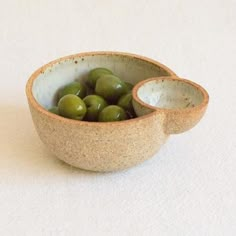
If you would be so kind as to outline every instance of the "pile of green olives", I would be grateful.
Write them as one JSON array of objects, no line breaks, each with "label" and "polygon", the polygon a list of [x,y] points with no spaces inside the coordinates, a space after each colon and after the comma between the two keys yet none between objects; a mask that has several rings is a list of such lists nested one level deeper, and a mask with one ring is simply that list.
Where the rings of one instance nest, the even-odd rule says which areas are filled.
[{"label": "pile of green olives", "polygon": [[63,87],[58,93],[58,101],[57,105],[49,109],[50,112],[68,118],[77,120],[106,122],[115,121],[120,121],[137,117],[136,116],[132,104],[132,92],[133,85],[123,81],[115,75],[109,69],[103,68],[95,68],[89,72],[87,79],[85,83],[75,81]]}]

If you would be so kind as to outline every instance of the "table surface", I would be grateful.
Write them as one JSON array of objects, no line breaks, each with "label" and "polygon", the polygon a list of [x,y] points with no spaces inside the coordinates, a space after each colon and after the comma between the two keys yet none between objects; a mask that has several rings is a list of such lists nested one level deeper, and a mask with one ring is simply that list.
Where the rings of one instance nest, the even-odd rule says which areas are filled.
[{"label": "table surface", "polygon": [[[111,1],[107,0],[93,1],[67,1],[57,0],[27,1],[1,1],[0,16],[1,88],[0,97],[0,203],[0,235],[136,235],[236,235],[236,83],[235,73],[236,63],[236,0],[198,0],[169,0]],[[88,172],[70,167],[58,160],[47,151],[39,139],[34,128],[28,108],[24,88],[29,75],[40,66],[56,58],[80,52],[96,50],[110,50],[130,52],[146,56],[164,63],[180,76],[194,81],[206,88],[210,95],[210,103],[206,114],[200,123],[192,130],[183,134],[172,136],[155,157],[136,167],[121,172],[101,174]]]}]

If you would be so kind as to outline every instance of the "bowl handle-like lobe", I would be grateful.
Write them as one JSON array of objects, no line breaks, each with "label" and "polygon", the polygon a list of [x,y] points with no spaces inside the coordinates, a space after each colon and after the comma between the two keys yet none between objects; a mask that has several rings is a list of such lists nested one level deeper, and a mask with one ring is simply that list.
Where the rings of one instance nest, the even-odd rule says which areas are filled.
[{"label": "bowl handle-like lobe", "polygon": [[[165,119],[164,125],[163,129],[166,134],[176,134],[184,132],[189,130],[195,126],[199,122],[203,116],[206,110],[209,100],[209,96],[205,89],[199,85],[191,81],[174,76],[168,76],[162,77],[151,78],[140,82],[134,87],[133,92],[133,106],[135,111],[138,116],[140,116],[154,112],[157,114],[164,113]],[[138,90],[144,85],[149,82],[159,82],[165,80],[172,82],[180,81],[185,85],[192,86],[196,92],[197,91],[202,94],[202,99],[200,103],[195,106],[186,108],[169,108],[171,109],[156,107],[146,103],[142,100],[140,98],[138,94]]]},{"label": "bowl handle-like lobe", "polygon": [[165,117],[164,128],[164,132],[167,134],[177,134],[185,132],[191,129],[192,128],[200,121],[204,114],[206,110],[206,106],[202,106],[201,108],[197,109],[192,109],[184,110],[186,109],[175,111],[166,111]]}]

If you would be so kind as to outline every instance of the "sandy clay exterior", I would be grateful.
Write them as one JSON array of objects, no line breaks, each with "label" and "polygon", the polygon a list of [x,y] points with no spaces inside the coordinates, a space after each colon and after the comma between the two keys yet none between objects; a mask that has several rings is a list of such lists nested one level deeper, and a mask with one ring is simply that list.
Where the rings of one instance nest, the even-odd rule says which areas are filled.
[{"label": "sandy clay exterior", "polygon": [[73,166],[88,170],[97,171],[112,171],[124,169],[136,165],[153,156],[159,149],[166,140],[170,132],[166,132],[166,115],[162,112],[152,112],[146,115],[133,119],[125,121],[104,123],[80,121],[72,120],[55,115],[46,110],[55,103],[55,95],[57,91],[65,85],[75,80],[84,80],[89,70],[98,67],[105,67],[110,69],[118,76],[130,83],[136,84],[144,79],[161,76],[175,76],[175,73],[163,65],[157,62],[147,58],[131,54],[114,52],[90,52],[73,55],[56,60],[42,67],[32,74],[28,82],[26,88],[26,92],[33,121],[40,138],[50,151],[60,159]]}]

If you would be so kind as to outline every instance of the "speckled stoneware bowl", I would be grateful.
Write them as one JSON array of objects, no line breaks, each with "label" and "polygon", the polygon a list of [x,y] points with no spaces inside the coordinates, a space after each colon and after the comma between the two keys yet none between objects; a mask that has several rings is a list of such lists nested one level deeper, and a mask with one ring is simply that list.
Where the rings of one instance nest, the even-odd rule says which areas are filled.
[{"label": "speckled stoneware bowl", "polygon": [[152,114],[157,116],[162,115],[164,116],[164,125],[163,129],[166,134],[175,134],[184,132],[190,129],[196,125],[200,120],[204,114],[208,104],[209,98],[208,94],[204,88],[197,84],[191,81],[174,76],[168,77],[162,77],[150,78],[146,80],[141,81],[135,85],[132,91],[133,99],[133,106],[135,111],[138,116],[142,116],[148,114]]},{"label": "speckled stoneware bowl", "polygon": [[58,59],[45,65],[32,74],[26,86],[26,92],[30,109],[35,126],[40,138],[50,151],[60,159],[71,165],[84,169],[96,171],[111,171],[123,169],[133,166],[151,157],[157,152],[168,136],[164,131],[165,117],[162,113],[158,114],[151,113],[134,119],[124,121],[103,123],[95,122],[78,121],[65,118],[58,116],[47,111],[55,102],[55,95],[60,88],[69,83],[75,80],[84,80],[91,69],[98,67],[104,67],[108,68],[125,81],[135,84],[147,78],[159,76],[171,76],[176,74],[160,63],[144,57],[131,54],[115,52],[88,52],[74,55]]}]

